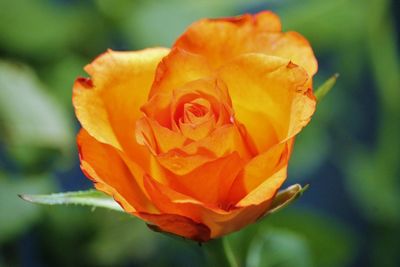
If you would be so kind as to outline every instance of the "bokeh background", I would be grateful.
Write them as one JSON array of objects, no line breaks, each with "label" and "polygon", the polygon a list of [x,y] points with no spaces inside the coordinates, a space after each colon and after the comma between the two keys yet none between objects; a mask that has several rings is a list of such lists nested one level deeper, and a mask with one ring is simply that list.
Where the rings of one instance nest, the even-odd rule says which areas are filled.
[{"label": "bokeh background", "polygon": [[238,233],[228,236],[243,266],[319,267],[366,266],[400,267],[400,81],[399,54],[400,0],[270,0],[168,0],[90,0],[0,0],[0,266],[78,266],[206,266],[203,248],[191,242],[162,235],[151,231],[141,222],[129,216],[106,210],[72,206],[35,206],[17,198],[17,193],[47,193],[91,188],[91,184],[80,172],[74,137],[79,128],[71,104],[71,90],[74,79],[84,74],[82,67],[108,48],[119,50],[131,50],[154,46],[170,46],[175,38],[193,21],[205,17],[228,16],[268,9],[280,14],[285,30],[295,30],[306,36],[312,44],[319,62],[319,70],[314,84],[318,86],[335,72],[341,73],[334,90],[322,100],[311,123],[298,137],[287,183],[311,184],[309,190],[293,205]]}]

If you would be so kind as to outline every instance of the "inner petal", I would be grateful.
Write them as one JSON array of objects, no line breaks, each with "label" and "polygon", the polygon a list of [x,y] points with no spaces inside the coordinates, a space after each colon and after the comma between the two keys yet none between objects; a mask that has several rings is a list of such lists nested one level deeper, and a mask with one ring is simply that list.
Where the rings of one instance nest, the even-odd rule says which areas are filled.
[{"label": "inner petal", "polygon": [[209,135],[211,131],[215,128],[215,116],[212,110],[211,105],[209,101],[203,98],[197,98],[183,105],[183,116],[179,120],[179,128],[182,134],[189,139],[197,141],[202,139]]},{"label": "inner petal", "polygon": [[183,118],[182,122],[184,123],[188,123],[193,124],[195,125],[203,122],[208,119],[212,116],[211,107],[210,103],[205,99],[203,98],[198,98],[188,103],[185,103],[183,107]]}]

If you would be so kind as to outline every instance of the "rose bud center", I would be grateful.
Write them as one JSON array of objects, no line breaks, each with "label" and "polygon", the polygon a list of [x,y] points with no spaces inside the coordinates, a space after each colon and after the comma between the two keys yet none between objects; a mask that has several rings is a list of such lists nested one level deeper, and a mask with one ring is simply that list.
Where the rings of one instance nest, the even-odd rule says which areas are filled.
[{"label": "rose bud center", "polygon": [[209,101],[205,98],[199,97],[187,102],[180,104],[175,114],[175,120],[182,134],[188,138],[194,140],[198,140],[207,136],[215,127],[216,122],[214,113],[211,105]]}]

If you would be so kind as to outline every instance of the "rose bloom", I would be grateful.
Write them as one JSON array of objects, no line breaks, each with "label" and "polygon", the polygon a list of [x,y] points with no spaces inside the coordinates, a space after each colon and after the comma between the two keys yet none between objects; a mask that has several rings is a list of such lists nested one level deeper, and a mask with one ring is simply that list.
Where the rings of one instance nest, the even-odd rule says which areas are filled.
[{"label": "rose bloom", "polygon": [[178,38],[171,50],[166,48],[151,48],[138,51],[126,52],[107,51],[84,68],[91,78],[77,78],[73,90],[73,103],[77,117],[83,127],[77,137],[82,171],[94,182],[96,188],[112,196],[125,211],[146,221],[153,229],[178,235],[198,241],[206,241],[238,230],[255,221],[270,210],[277,192],[287,177],[288,162],[291,154],[295,137],[310,120],[316,106],[316,100],[312,91],[312,76],[317,72],[317,62],[308,41],[298,33],[290,32],[282,33],[280,20],[274,13],[266,11],[253,15],[248,14],[231,18],[201,20],[191,25],[183,35]]}]

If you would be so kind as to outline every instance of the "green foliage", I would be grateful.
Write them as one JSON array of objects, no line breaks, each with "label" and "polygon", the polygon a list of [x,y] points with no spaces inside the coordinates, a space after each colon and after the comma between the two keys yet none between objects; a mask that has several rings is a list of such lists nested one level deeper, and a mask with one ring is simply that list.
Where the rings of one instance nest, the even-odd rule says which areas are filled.
[{"label": "green foliage", "polygon": [[335,85],[336,81],[339,76],[337,73],[332,76],[316,89],[315,90],[315,96],[319,102],[320,101],[329,93],[329,92],[333,87]]},{"label": "green foliage", "polygon": [[36,177],[30,176],[23,180],[21,179],[16,179],[10,180],[3,176],[5,175],[0,175],[0,241],[0,245],[4,242],[9,241],[16,237],[21,233],[28,230],[31,225],[40,219],[41,213],[39,207],[22,201],[18,201],[18,195],[22,192],[36,193],[43,192],[48,192],[54,188],[53,180],[46,176],[40,177]]},{"label": "green foliage", "polygon": [[48,205],[75,205],[90,206],[94,208],[98,207],[105,208],[113,210],[122,212],[123,210],[113,198],[99,191],[93,190],[89,190],[85,191],[81,191],[61,193],[56,193],[45,195],[32,195],[24,194],[18,195],[23,199],[29,202]]},{"label": "green foliage", "polygon": [[51,157],[56,157],[58,155],[70,156],[73,142],[73,134],[70,122],[66,119],[65,112],[56,102],[55,100],[44,91],[43,86],[38,80],[33,71],[26,66],[19,64],[4,61],[0,61],[0,132],[2,137],[2,141],[6,143],[8,152],[24,167],[29,168],[40,168],[42,164],[47,164]]},{"label": "green foliage", "polygon": [[233,247],[235,255],[237,255],[241,262],[241,266],[308,266],[306,267],[319,266],[347,266],[353,259],[356,249],[357,239],[346,226],[336,221],[332,221],[327,217],[305,209],[297,209],[296,212],[293,206],[287,209],[267,217],[262,221],[228,237]]},{"label": "green foliage", "polygon": [[260,238],[255,239],[251,244],[248,251],[248,255],[246,261],[246,266],[251,267],[263,266],[270,267],[274,266],[297,267],[307,267],[311,266],[311,251],[303,237],[299,234],[293,231],[274,229],[270,229],[261,233],[260,234]]},{"label": "green foliage", "polygon": [[145,262],[156,254],[158,253],[159,239],[159,235],[148,230],[144,223],[137,219],[135,219],[128,215],[122,216],[118,219],[115,219],[102,213],[101,216],[105,215],[105,219],[101,225],[98,233],[93,240],[89,243],[87,248],[90,261],[99,266],[112,266],[119,265],[127,261],[134,261]]},{"label": "green foliage", "polygon": [[[373,0],[369,6],[370,10],[374,10],[373,15],[367,25],[367,34],[366,39],[371,65],[370,67],[375,78],[375,82],[378,88],[377,93],[380,101],[379,110],[381,113],[381,121],[377,127],[378,131],[378,145],[375,151],[366,151],[364,147],[354,151],[352,164],[355,166],[347,165],[347,170],[349,177],[349,187],[353,192],[354,196],[367,216],[373,217],[372,219],[384,224],[388,223],[393,224],[400,223],[400,209],[398,209],[398,203],[400,203],[400,190],[398,182],[400,150],[396,146],[399,142],[397,141],[400,134],[400,107],[399,103],[400,95],[400,65],[399,61],[400,55],[396,49],[395,30],[393,23],[387,15],[390,5],[390,1],[379,1]],[[370,212],[370,206],[376,206],[376,211]],[[356,185],[358,188],[354,190]]]},{"label": "green foliage", "polygon": [[[102,37],[96,33],[102,33],[101,22],[94,12],[89,9],[85,8],[83,4],[76,6],[78,7],[57,5],[53,1],[45,0],[32,1],[22,0],[17,0],[13,1],[0,1],[0,21],[1,47],[29,58],[33,58],[37,60],[49,60],[54,57],[59,58],[65,55],[65,51],[78,47],[92,46]],[[95,26],[90,26],[93,21],[96,21]]]}]

